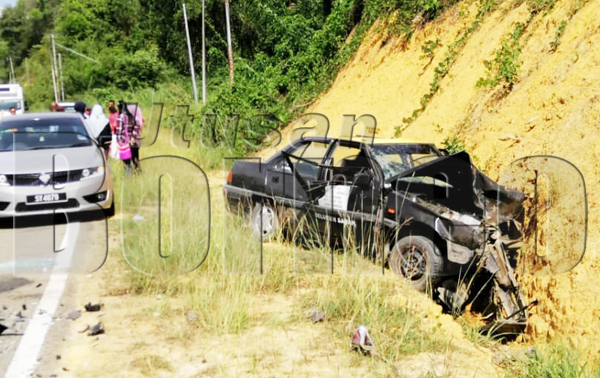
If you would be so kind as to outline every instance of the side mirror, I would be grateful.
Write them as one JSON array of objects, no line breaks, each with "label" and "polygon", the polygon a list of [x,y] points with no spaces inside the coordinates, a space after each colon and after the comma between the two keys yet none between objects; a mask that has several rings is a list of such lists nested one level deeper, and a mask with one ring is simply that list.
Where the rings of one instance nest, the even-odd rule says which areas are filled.
[{"label": "side mirror", "polygon": [[354,182],[353,184],[358,187],[365,187],[369,186],[372,180],[370,175],[366,173],[360,173],[354,177]]},{"label": "side mirror", "polygon": [[25,99],[24,104],[24,110],[27,111],[29,110],[28,103]]},{"label": "side mirror", "polygon": [[447,156],[450,155],[449,151],[446,149],[441,149],[439,150],[443,155]]}]

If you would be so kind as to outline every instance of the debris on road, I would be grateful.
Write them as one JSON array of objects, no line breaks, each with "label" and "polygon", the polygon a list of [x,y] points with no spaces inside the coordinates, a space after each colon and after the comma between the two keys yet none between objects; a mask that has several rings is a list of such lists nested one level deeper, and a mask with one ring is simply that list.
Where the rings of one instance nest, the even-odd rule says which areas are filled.
[{"label": "debris on road", "polygon": [[42,286],[42,283],[38,283],[36,286],[36,288],[38,288]]},{"label": "debris on road", "polygon": [[102,308],[102,304],[101,303],[93,304],[89,303],[85,305],[85,310],[88,312],[98,312]]},{"label": "debris on road", "polygon": [[197,320],[198,319],[198,315],[195,311],[191,310],[189,310],[186,315],[187,319],[187,321],[191,323]]},{"label": "debris on road", "polygon": [[26,304],[24,304],[23,303],[22,308],[25,312],[27,309],[27,308]]},{"label": "debris on road", "polygon": [[315,307],[313,307],[308,313],[306,317],[311,319],[314,323],[321,322],[323,321],[325,317],[325,313],[319,309]]},{"label": "debris on road", "polygon": [[353,349],[358,350],[368,355],[374,348],[374,343],[372,338],[367,329],[365,325],[360,325],[355,331],[352,337],[352,345]]},{"label": "debris on road", "polygon": [[81,315],[81,311],[79,310],[73,310],[75,311],[71,311],[67,316],[67,318],[71,320],[75,320],[79,318]]},{"label": "debris on road", "polygon": [[103,328],[102,323],[99,323],[94,326],[91,329],[88,333],[88,336],[94,336],[98,335],[103,334],[105,333],[105,329]]}]

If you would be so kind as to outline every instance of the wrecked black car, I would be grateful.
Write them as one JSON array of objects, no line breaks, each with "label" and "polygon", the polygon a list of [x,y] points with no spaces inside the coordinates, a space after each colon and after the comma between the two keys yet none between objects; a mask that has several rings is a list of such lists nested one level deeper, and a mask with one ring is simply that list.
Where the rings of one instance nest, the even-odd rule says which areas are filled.
[{"label": "wrecked black car", "polygon": [[500,333],[519,333],[525,329],[529,305],[525,305],[515,278],[516,255],[520,247],[524,194],[498,185],[475,168],[466,152],[451,154],[441,151],[433,144],[400,142],[396,140],[374,140],[368,141],[314,137],[297,140],[265,161],[254,159],[236,161],[223,188],[228,210],[246,212],[256,235],[264,240],[279,232],[282,227],[297,227],[299,219],[307,219],[327,240],[340,240],[350,227],[354,232],[358,249],[406,279],[418,290],[427,291],[449,311],[458,314],[470,303],[472,309],[484,315],[488,329],[492,328]]}]

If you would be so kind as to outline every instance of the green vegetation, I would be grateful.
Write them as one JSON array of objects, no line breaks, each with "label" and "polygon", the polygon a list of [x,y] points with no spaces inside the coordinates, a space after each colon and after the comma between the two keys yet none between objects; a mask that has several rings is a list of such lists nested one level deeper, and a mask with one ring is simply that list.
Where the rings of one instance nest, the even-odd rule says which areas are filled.
[{"label": "green vegetation", "polygon": [[518,360],[508,368],[512,371],[512,376],[519,378],[596,378],[600,377],[600,369],[589,366],[584,362],[581,356],[572,345],[556,344],[547,347],[545,350],[535,349],[531,355]]},{"label": "green vegetation", "polygon": [[426,41],[421,48],[424,54],[421,57],[421,59],[430,59],[430,61],[434,59],[436,49],[442,45],[439,39],[434,40],[436,41],[430,40]]},{"label": "green vegetation", "polygon": [[480,8],[475,20],[463,31],[458,39],[449,45],[445,56],[434,70],[434,77],[430,85],[430,91],[423,96],[420,103],[421,107],[413,111],[412,115],[403,119],[403,126],[396,128],[396,136],[400,135],[403,129],[407,127],[415,121],[421,113],[423,113],[430,101],[439,90],[441,80],[448,74],[458,55],[474,31],[478,29],[484,16],[498,7],[497,0],[480,0]]},{"label": "green vegetation", "polygon": [[550,47],[552,52],[556,51],[560,43],[561,38],[568,24],[568,20],[563,20],[559,25],[556,32],[555,39],[550,43]]},{"label": "green vegetation", "polygon": [[[489,62],[487,59],[484,63],[489,75],[485,78],[480,78],[476,84],[477,87],[495,87],[501,84],[505,93],[510,92],[517,81],[518,70],[521,64],[520,55],[522,50],[521,39],[534,17],[538,14],[547,15],[554,7],[556,0],[527,0],[530,15],[524,23],[517,22],[512,33],[508,34],[506,39],[502,41],[501,47],[496,51],[495,58]],[[560,25],[555,39],[551,44],[552,51],[556,50],[567,23],[564,20]]]},{"label": "green vegetation", "polygon": [[517,73],[521,63],[519,57],[521,52],[520,39],[527,25],[519,22],[518,21],[513,32],[509,34],[507,39],[502,42],[501,48],[497,50],[495,58],[491,61],[484,61],[484,65],[488,71],[488,78],[480,78],[477,83],[477,87],[495,87],[501,83],[506,90],[511,90],[516,82]]},{"label": "green vegetation", "polygon": [[555,52],[559,45],[562,37],[565,31],[568,24],[581,8],[587,4],[591,0],[579,0],[573,3],[573,9],[569,13],[567,19],[562,21],[559,25],[556,32],[555,38],[550,44],[550,51]]},{"label": "green vegetation", "polygon": [[[395,34],[410,36],[416,19],[426,23],[458,0],[343,0],[282,2],[273,0],[231,3],[231,19],[235,72],[235,82],[230,86],[227,59],[226,26],[224,3],[220,0],[208,0],[206,6],[206,26],[208,102],[206,106],[193,104],[189,112],[197,117],[188,128],[193,137],[200,136],[204,114],[217,114],[217,129],[225,129],[226,116],[237,114],[243,126],[257,114],[270,114],[272,119],[262,133],[287,123],[304,110],[318,94],[331,85],[336,74],[352,55],[375,20],[383,17]],[[19,0],[15,7],[6,9],[0,19],[0,81],[9,76],[4,62],[9,55],[14,59],[18,80],[23,83],[32,110],[47,110],[50,100],[54,97],[50,77],[51,33],[59,44],[97,60],[99,64],[83,59],[61,47],[64,86],[67,99],[85,99],[90,103],[120,97],[139,102],[146,108],[153,102],[190,103],[189,67],[181,5],[177,2],[150,0],[43,0],[35,2]],[[189,0],[187,6],[193,54],[197,67],[201,61],[201,0]],[[240,155],[257,148],[244,142],[233,146]],[[250,132],[247,127],[240,127],[239,140],[260,134]],[[225,135],[213,140],[218,144]]]},{"label": "green vegetation", "polygon": [[[556,0],[527,0],[530,16],[525,23],[517,23],[515,29],[502,44],[501,48],[496,51],[496,56],[492,61],[483,61],[488,71],[488,77],[479,79],[476,87],[495,87],[502,83],[504,90],[511,90],[517,79],[517,73],[520,66],[519,56],[521,52],[520,38],[535,15],[539,13],[546,14],[554,7]],[[478,29],[484,16],[497,8],[499,0],[481,0],[478,14],[473,22],[463,31],[458,39],[449,45],[445,56],[435,69],[429,92],[423,95],[418,109],[414,110],[411,116],[403,119],[403,126],[396,126],[396,136],[400,135],[402,131],[416,120],[425,110],[432,99],[439,90],[441,81],[450,71],[458,55],[467,42],[470,35]],[[523,3],[523,1],[516,1],[515,6]],[[580,8],[584,5],[577,5],[576,9]],[[424,46],[423,51],[430,46]]]},{"label": "green vegetation", "polygon": [[536,14],[542,12],[542,10],[544,14],[547,14],[553,8],[556,2],[556,0],[529,0],[527,1],[529,9],[532,14]]},{"label": "green vegetation", "polygon": [[443,141],[446,150],[451,154],[466,151],[466,148],[461,140],[456,137],[451,138],[453,139],[448,138]]}]

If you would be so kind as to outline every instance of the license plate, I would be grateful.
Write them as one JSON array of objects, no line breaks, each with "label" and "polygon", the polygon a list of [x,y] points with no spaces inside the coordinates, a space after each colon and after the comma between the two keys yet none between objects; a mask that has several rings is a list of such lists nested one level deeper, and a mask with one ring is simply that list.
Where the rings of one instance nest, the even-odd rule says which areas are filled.
[{"label": "license plate", "polygon": [[27,196],[27,203],[30,204],[53,203],[54,202],[63,202],[67,200],[66,193],[47,193],[49,194],[44,194]]}]

